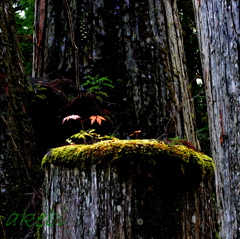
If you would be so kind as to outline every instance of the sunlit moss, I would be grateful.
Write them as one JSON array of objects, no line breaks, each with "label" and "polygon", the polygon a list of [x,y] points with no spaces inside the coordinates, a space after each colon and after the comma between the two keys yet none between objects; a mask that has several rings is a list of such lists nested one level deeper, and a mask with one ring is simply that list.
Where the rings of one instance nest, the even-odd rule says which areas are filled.
[{"label": "sunlit moss", "polygon": [[43,159],[42,164],[43,166],[47,166],[51,163],[59,165],[65,165],[73,167],[77,166],[83,170],[89,167],[93,164],[100,164],[105,163],[113,164],[115,163],[123,165],[129,165],[140,164],[144,165],[157,166],[164,171],[166,168],[171,171],[170,167],[174,168],[174,172],[179,172],[185,177],[195,178],[198,181],[203,179],[207,175],[212,177],[214,173],[214,164],[211,158],[199,152],[194,151],[182,145],[168,145],[163,142],[152,140],[108,140],[106,141],[102,141],[98,143],[90,145],[74,145],[64,146],[52,149],[50,151]]}]

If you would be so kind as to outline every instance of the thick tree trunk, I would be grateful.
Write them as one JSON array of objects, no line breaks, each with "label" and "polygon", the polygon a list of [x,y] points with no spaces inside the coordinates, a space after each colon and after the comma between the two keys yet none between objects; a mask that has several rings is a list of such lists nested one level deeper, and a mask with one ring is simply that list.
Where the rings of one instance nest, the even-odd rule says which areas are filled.
[{"label": "thick tree trunk", "polygon": [[[0,107],[0,192],[0,215],[7,219],[12,213],[17,212],[22,213],[29,199],[23,194],[33,192],[30,176],[30,171],[32,170],[33,148],[33,134],[30,125],[29,119],[26,113],[26,95],[29,85],[25,76],[24,76],[21,56],[15,30],[14,23],[12,5],[9,0],[1,0],[0,3]],[[0,229],[0,238],[4,238],[5,234],[11,236],[14,232],[19,231],[20,227],[5,227],[5,223],[2,222]],[[14,238],[17,238],[16,233]]]},{"label": "thick tree trunk", "polygon": [[148,238],[157,239],[161,238],[190,239],[206,238],[211,239],[217,238],[217,232],[215,204],[214,169],[210,158],[202,154],[197,153],[182,146],[170,146],[152,141],[132,141],[117,141],[101,142],[97,144],[88,146],[69,146],[53,149],[43,160],[45,168],[45,185],[43,211],[43,234],[45,239],[66,239],[119,238]]},{"label": "thick tree trunk", "polygon": [[194,111],[189,90],[189,84],[186,71],[180,24],[175,0],[154,1],[114,1],[110,2],[102,0],[96,1],[36,0],[36,7],[35,46],[34,50],[35,58],[33,73],[33,77],[47,77],[53,79],[59,76],[74,78],[78,85],[85,81],[85,76],[90,74],[107,76],[115,82],[115,101],[121,105],[127,104],[133,111],[127,110],[126,120],[136,127],[142,129],[144,137],[163,138],[179,136],[181,138],[185,138],[199,148],[199,143],[197,139],[194,118]]},{"label": "thick tree trunk", "polygon": [[207,98],[210,130],[212,149],[212,153],[216,166],[216,181],[219,213],[221,226],[221,238],[231,239],[234,238],[240,238],[240,203],[239,188],[240,176],[239,160],[240,156],[239,152],[240,146],[239,127],[240,121],[239,117],[240,107],[239,94],[240,96],[240,51],[240,15],[239,10],[240,6],[239,1],[229,1],[221,0],[217,1],[197,0],[193,0],[194,5],[200,45],[200,49],[202,56],[202,61]]}]

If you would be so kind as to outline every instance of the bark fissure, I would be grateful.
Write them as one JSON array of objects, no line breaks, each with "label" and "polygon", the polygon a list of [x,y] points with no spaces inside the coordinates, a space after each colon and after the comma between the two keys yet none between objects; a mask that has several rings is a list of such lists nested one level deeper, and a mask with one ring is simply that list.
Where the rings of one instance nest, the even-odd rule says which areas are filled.
[{"label": "bark fissure", "polygon": [[239,2],[235,1],[222,1],[202,1],[200,7],[197,1],[193,1],[195,7],[195,11],[203,66],[204,78],[206,85],[206,93],[208,100],[209,124],[213,157],[216,163],[216,180],[218,200],[219,215],[219,219],[221,223],[221,238],[239,238],[240,234],[239,227],[240,224],[239,217],[240,210],[239,205],[239,196],[236,190],[238,187],[236,183],[239,179],[238,172],[239,172],[238,165],[239,153],[237,149],[240,143],[238,135],[239,115],[240,104],[239,99],[239,52],[238,47],[240,38],[236,26],[239,26]]}]

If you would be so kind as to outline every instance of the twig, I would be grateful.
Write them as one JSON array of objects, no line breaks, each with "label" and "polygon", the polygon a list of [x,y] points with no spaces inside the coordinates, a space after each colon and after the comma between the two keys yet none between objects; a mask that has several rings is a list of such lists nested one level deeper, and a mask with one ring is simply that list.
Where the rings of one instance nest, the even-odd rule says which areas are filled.
[{"label": "twig", "polygon": [[6,234],[6,230],[5,232],[4,226],[2,221],[2,217],[0,215],[0,223],[2,228],[4,239],[5,237],[7,239]]},{"label": "twig", "polygon": [[106,101],[101,99],[102,102],[114,105],[117,105],[117,103],[114,103]]},{"label": "twig", "polygon": [[121,121],[121,123],[115,130],[112,134],[113,136],[115,132],[121,127],[122,123]]}]

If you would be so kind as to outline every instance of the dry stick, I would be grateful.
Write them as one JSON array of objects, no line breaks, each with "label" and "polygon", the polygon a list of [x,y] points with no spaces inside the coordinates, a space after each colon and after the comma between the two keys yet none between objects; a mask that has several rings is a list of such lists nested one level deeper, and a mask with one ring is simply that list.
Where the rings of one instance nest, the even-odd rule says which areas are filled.
[{"label": "dry stick", "polygon": [[0,217],[0,222],[2,229],[4,238],[8,238],[6,236],[6,232],[4,228],[4,225],[3,224],[1,214]]},{"label": "dry stick", "polygon": [[122,123],[121,121],[121,123],[115,130],[112,134],[113,136],[117,130],[121,127]]},{"label": "dry stick", "polygon": [[76,85],[79,98],[79,99],[81,98],[80,83],[80,79],[78,67],[79,67],[79,51],[77,45],[76,47],[75,38],[73,23],[70,8],[67,0],[65,0],[65,3],[68,17],[70,30],[70,34],[71,38],[72,46],[74,49],[75,65],[75,69]]},{"label": "dry stick", "polygon": [[[82,128],[83,131],[85,131],[83,123],[84,121],[90,118],[89,116],[88,118],[87,118],[83,120],[77,119],[80,121]],[[86,143],[86,138],[83,138],[83,141],[85,145]]]},{"label": "dry stick", "polygon": [[114,103],[106,101],[101,99],[102,102],[114,105],[117,105],[117,103]]},{"label": "dry stick", "polygon": [[169,125],[171,121],[180,111],[186,104],[187,102],[192,101],[193,101],[193,99],[199,96],[202,91],[203,91],[204,87],[203,87],[199,93],[195,96],[183,103],[177,108],[179,109],[175,111],[173,115],[169,120],[166,125],[165,130],[165,132],[161,135],[156,138],[158,140],[159,140],[164,136],[168,135],[167,132],[168,125]]},{"label": "dry stick", "polygon": [[23,158],[14,140],[8,124],[4,117],[2,115],[1,117],[6,124],[12,141],[14,146],[15,147],[20,158],[22,162],[24,167],[27,174],[27,176],[30,182],[30,184],[34,192],[36,192],[35,188],[34,187],[30,176],[27,168]]}]

